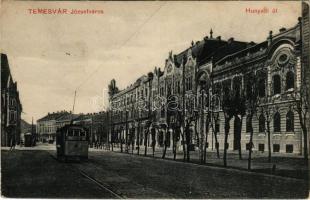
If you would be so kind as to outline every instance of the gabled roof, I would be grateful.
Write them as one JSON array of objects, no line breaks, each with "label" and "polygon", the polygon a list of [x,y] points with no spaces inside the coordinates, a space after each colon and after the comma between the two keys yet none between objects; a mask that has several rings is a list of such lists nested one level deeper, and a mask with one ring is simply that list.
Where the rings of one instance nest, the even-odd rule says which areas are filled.
[{"label": "gabled roof", "polygon": [[11,74],[8,61],[7,56],[6,54],[2,54],[1,52],[1,89],[4,89],[6,87],[8,80],[11,75]]}]

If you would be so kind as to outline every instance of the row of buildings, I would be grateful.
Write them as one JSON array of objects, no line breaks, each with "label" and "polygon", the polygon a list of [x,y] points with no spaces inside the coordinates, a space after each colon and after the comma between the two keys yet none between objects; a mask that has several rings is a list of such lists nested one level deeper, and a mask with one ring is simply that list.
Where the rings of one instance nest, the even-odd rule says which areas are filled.
[{"label": "row of buildings", "polygon": [[[132,149],[148,146],[172,148],[174,142],[180,151],[184,147],[184,143],[190,143],[191,150],[196,150],[203,140],[208,149],[216,148],[234,150],[246,150],[253,130],[253,151],[267,151],[267,146],[270,140],[272,152],[303,154],[303,149],[308,143],[308,139],[303,135],[301,119],[297,108],[301,99],[301,93],[304,86],[309,86],[309,5],[304,4],[302,16],[294,27],[288,28],[282,28],[276,33],[270,31],[265,40],[259,43],[243,41],[236,41],[233,37],[225,40],[218,36],[214,36],[213,31],[201,40],[191,43],[190,47],[175,55],[171,50],[162,68],[157,67],[151,72],[140,77],[125,89],[119,90],[114,79],[109,84],[109,109],[105,112],[86,114],[74,114],[64,111],[49,114],[37,121],[37,130],[40,140],[55,140],[56,129],[68,123],[81,124],[88,128],[90,135],[90,143],[105,143],[115,145],[131,145]],[[255,79],[255,90],[258,97],[258,104],[255,113],[252,117],[247,105],[244,111],[232,116],[229,122],[228,140],[225,145],[225,112],[226,108],[225,98],[233,93],[238,95],[245,94],[245,102],[249,101],[253,87],[253,79]],[[186,126],[190,134],[182,137]],[[234,109],[241,103],[235,102]],[[268,137],[267,130],[272,134]],[[309,130],[309,124],[306,125]]]},{"label": "row of buildings", "polygon": [[56,133],[57,129],[62,127],[68,124],[78,124],[82,125],[87,128],[90,136],[90,144],[99,143],[101,144],[106,142],[106,138],[108,134],[107,131],[107,121],[106,123],[107,116],[106,112],[93,113],[81,114],[74,114],[70,112],[66,111],[59,111],[57,112],[49,113],[45,116],[37,120],[36,129],[38,136],[38,140],[42,142],[54,142],[56,137]]},{"label": "row of buildings", "polygon": [[21,121],[22,105],[20,100],[18,88],[17,83],[13,78],[11,73],[7,55],[1,53],[1,146],[9,146],[21,143],[20,142],[21,128]]},{"label": "row of buildings", "polygon": [[[270,140],[272,152],[302,154],[304,145],[309,140],[303,136],[299,115],[295,107],[300,100],[301,87],[309,84],[309,7],[305,4],[307,8],[303,10],[303,16],[293,28],[281,28],[279,32],[266,34],[266,40],[259,43],[241,41],[237,41],[233,38],[224,41],[219,35],[215,37],[212,30],[209,35],[196,42],[192,42],[190,47],[177,54],[170,52],[162,68],[155,67],[153,71],[139,78],[125,89],[119,91],[113,78],[109,87],[110,105],[108,118],[109,124],[110,139],[112,143],[121,143],[139,146],[150,146],[154,145],[158,148],[163,148],[165,143],[170,149],[174,140],[173,135],[176,135],[177,147],[182,148],[182,144],[189,141],[193,149],[197,149],[200,141],[206,141],[207,148],[212,149],[217,146],[223,150],[225,145],[229,150],[246,149],[249,142],[252,123],[254,132],[253,139],[253,151],[266,151],[268,143],[267,126],[270,127],[271,136]],[[223,110],[224,99],[233,91],[239,94],[245,90],[246,98],[250,97],[248,92],[253,77],[255,77],[259,102],[255,115],[250,120],[248,109],[243,114],[232,116],[227,144],[224,144],[225,114]],[[184,132],[185,123],[190,123],[190,138],[182,138],[180,133]],[[266,116],[266,107],[269,112]]]}]

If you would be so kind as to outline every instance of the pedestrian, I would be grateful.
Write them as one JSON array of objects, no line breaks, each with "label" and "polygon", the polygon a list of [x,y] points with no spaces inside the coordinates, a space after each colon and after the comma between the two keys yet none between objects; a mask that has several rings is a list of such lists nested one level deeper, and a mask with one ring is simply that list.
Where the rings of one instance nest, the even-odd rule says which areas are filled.
[{"label": "pedestrian", "polygon": [[15,141],[15,137],[13,137],[15,136],[11,137],[10,144],[10,150],[11,152],[14,148],[15,150],[15,144],[16,146]]}]

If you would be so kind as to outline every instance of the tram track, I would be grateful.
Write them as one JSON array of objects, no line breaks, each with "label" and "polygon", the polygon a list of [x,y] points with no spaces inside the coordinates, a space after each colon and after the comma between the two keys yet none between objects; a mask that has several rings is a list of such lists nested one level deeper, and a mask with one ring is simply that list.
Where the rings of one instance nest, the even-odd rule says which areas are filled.
[{"label": "tram track", "polygon": [[[73,169],[77,171],[80,175],[92,182],[103,190],[109,193],[113,196],[118,199],[123,199],[125,198],[121,196],[115,192],[113,190],[109,189],[109,186],[99,181],[92,177],[82,170],[79,169],[71,163],[68,162],[67,164]],[[49,154],[52,158],[58,162],[59,162],[55,155],[53,155],[50,151]]]}]

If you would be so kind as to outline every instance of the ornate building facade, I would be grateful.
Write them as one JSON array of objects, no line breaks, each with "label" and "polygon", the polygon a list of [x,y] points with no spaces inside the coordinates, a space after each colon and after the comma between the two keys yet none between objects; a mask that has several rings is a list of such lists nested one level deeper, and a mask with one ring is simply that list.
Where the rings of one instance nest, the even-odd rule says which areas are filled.
[{"label": "ornate building facade", "polygon": [[[301,87],[306,78],[302,78],[302,67],[310,67],[302,65],[302,44],[310,41],[302,41],[303,34],[302,27],[305,21],[300,20],[297,25],[289,29],[281,28],[277,34],[270,32],[266,40],[260,43],[237,41],[232,38],[223,41],[220,36],[214,37],[212,32],[202,40],[192,44],[189,48],[178,54],[169,53],[162,70],[156,67],[153,72],[141,77],[134,83],[125,89],[110,94],[110,104],[109,115],[111,142],[120,145],[131,146],[131,149],[154,145],[158,148],[165,146],[172,149],[172,143],[177,142],[176,146],[180,149],[184,148],[184,143],[190,143],[193,151],[203,142],[207,149],[216,149],[214,148],[233,150],[246,150],[249,143],[251,130],[253,127],[253,151],[267,151],[267,146],[271,146],[272,153],[294,153],[299,154],[303,153],[304,140],[301,128],[299,114],[296,110],[296,104]],[[229,130],[227,143],[225,146],[225,117],[224,98],[232,94],[245,94],[245,102],[250,97],[249,89],[254,77],[257,95],[257,104],[255,108],[255,113],[250,119],[247,105],[244,111],[234,115],[229,122]],[[191,133],[185,137],[183,133],[187,124]]]},{"label": "ornate building facade", "polygon": [[10,70],[8,59],[6,54],[1,54],[1,146],[10,146],[12,142],[14,144],[19,144],[20,140],[21,130],[21,119],[22,105],[19,96],[19,92],[17,88],[17,82],[14,81]]}]

